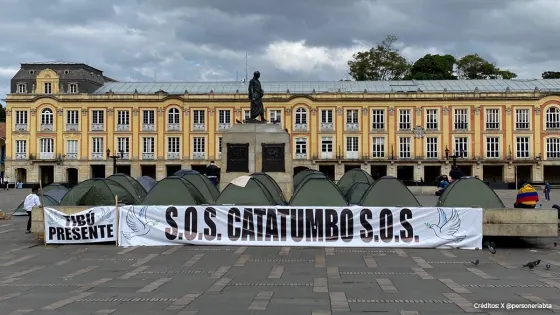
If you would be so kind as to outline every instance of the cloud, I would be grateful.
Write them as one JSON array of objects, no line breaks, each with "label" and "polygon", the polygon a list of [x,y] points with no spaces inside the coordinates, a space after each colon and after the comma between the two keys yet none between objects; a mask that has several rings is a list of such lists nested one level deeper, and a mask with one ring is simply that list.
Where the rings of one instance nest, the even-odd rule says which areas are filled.
[{"label": "cloud", "polygon": [[355,52],[369,48],[390,33],[399,36],[399,49],[408,60],[413,61],[427,53],[449,53],[458,57],[476,52],[500,66],[516,72],[523,78],[538,78],[543,71],[560,71],[560,42],[553,37],[560,32],[560,1],[556,0],[338,0],[275,1],[269,0],[169,0],[163,1],[137,0],[105,1],[103,5],[91,0],[54,0],[38,2],[33,0],[0,0],[2,8],[0,12],[0,99],[9,91],[9,80],[22,62],[57,60],[84,62],[105,71],[108,76],[125,81],[169,81],[230,80],[241,79],[245,74],[245,55],[248,54],[248,73],[259,69],[264,80],[338,80],[347,77],[347,62]]}]

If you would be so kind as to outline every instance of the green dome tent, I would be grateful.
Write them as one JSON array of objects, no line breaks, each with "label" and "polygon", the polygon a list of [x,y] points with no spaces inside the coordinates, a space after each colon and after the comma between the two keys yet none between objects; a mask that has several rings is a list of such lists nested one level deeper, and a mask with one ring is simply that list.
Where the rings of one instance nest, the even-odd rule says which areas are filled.
[{"label": "green dome tent", "polygon": [[159,181],[150,191],[142,203],[142,205],[177,205],[181,206],[207,204],[209,203],[198,189],[190,182],[183,178],[176,176],[170,176]]},{"label": "green dome tent", "polygon": [[257,172],[259,173],[254,173],[250,176],[256,179],[264,185],[271,194],[278,206],[279,205],[285,205],[286,203],[283,193],[281,189],[278,185],[274,179],[267,174],[262,172]]},{"label": "green dome tent", "polygon": [[68,191],[69,189],[65,186],[61,184],[54,183],[43,187],[42,188],[43,193],[45,193],[52,190],[64,190]]},{"label": "green dome tent", "polygon": [[312,169],[306,169],[301,171],[293,177],[293,185],[294,189],[298,187],[301,182],[309,175],[314,173],[321,174],[325,175],[324,174],[316,170]]},{"label": "green dome tent", "polygon": [[336,184],[322,174],[315,174],[307,176],[304,181],[299,184],[294,193],[290,202],[290,206],[328,206],[332,207],[347,206],[348,204],[342,193]]},{"label": "green dome tent", "polygon": [[133,178],[125,174],[118,173],[112,175],[107,178],[116,182],[120,184],[132,194],[136,197],[141,201],[146,197],[147,193],[141,184]]},{"label": "green dome tent", "polygon": [[372,207],[393,207],[397,206],[408,207],[421,207],[421,205],[409,189],[397,178],[390,176],[384,176],[379,179],[369,187],[369,188],[364,194],[359,204],[363,206]]},{"label": "green dome tent", "polygon": [[346,199],[350,205],[355,205],[359,204],[366,191],[368,190],[371,184],[366,182],[355,182],[350,188],[346,194]]},{"label": "green dome tent", "polygon": [[256,206],[277,205],[272,195],[268,190],[265,185],[255,178],[251,176],[240,176],[229,183],[220,194],[216,201],[216,205],[237,205]]},{"label": "green dome tent", "polygon": [[213,185],[211,181],[205,176],[196,171],[192,170],[182,170],[175,173],[180,175],[173,175],[178,176],[188,181],[196,187],[204,197],[207,203],[213,203],[218,197],[220,193],[215,185]]},{"label": "green dome tent", "polygon": [[[45,202],[43,206],[50,207],[58,206],[59,204],[56,200],[48,195],[44,195],[41,202]],[[24,202],[22,202],[14,211],[12,215],[15,216],[27,216],[27,212],[24,208]]]},{"label": "green dome tent", "polygon": [[470,207],[493,208],[506,208],[502,201],[490,187],[480,180],[474,177],[463,177],[454,181],[447,187],[439,198],[436,206],[443,207]]},{"label": "green dome tent", "polygon": [[132,205],[139,204],[141,201],[127,190],[127,189],[117,182],[110,179],[89,179],[73,187],[63,198],[60,203],[60,206],[96,206],[115,205],[115,196],[117,196],[119,203]]},{"label": "green dome tent", "polygon": [[344,195],[346,195],[353,184],[357,182],[364,182],[370,185],[374,183],[374,178],[366,172],[360,168],[354,168],[345,173],[340,179],[337,183],[338,186]]}]

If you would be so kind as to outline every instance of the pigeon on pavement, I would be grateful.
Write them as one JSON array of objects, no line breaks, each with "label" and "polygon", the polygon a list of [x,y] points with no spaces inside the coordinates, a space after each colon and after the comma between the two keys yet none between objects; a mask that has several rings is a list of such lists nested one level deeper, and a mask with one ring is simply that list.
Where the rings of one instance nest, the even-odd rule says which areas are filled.
[{"label": "pigeon on pavement", "polygon": [[534,262],[528,262],[527,264],[523,265],[523,267],[527,267],[532,270],[532,268],[533,270],[535,266]]},{"label": "pigeon on pavement", "polygon": [[541,260],[539,259],[534,262],[535,266],[538,266],[540,264]]},{"label": "pigeon on pavement", "polygon": [[487,248],[492,254],[496,254],[496,248],[495,250],[496,246],[495,243],[491,242],[485,242],[485,244],[484,244]]},{"label": "pigeon on pavement", "polygon": [[480,261],[479,260],[479,259],[474,260],[476,261],[471,261],[472,264],[477,265],[478,265]]}]

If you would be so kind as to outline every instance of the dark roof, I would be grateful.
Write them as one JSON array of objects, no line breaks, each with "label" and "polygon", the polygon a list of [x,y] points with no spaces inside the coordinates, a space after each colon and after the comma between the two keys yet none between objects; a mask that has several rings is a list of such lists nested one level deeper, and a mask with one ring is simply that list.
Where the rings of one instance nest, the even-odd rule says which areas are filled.
[{"label": "dark roof", "polygon": [[54,61],[34,62],[28,62],[19,64],[22,66],[27,65],[35,65],[33,66],[42,65],[81,65],[86,67],[91,68],[100,72],[104,72],[103,71],[84,63],[77,62],[63,61],[59,61]]}]

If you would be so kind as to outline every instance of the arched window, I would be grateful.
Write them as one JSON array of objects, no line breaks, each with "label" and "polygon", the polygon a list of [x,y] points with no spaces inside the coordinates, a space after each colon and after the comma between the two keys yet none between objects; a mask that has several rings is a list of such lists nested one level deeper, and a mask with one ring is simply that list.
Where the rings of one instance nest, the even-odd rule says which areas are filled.
[{"label": "arched window", "polygon": [[171,124],[179,124],[180,122],[180,113],[178,109],[176,108],[171,108],[168,112],[168,123]]},{"label": "arched window", "polygon": [[560,157],[560,138],[554,137],[552,138],[547,138],[546,141],[546,155],[547,159],[559,159]]},{"label": "arched window", "polygon": [[303,124],[301,125],[307,124],[307,110],[301,107],[297,109],[295,115],[295,123],[296,125]]},{"label": "arched window", "polygon": [[554,106],[555,107],[549,107],[546,112],[546,129],[560,129],[560,110],[559,108]]},{"label": "arched window", "polygon": [[51,109],[47,108],[45,109],[43,109],[41,115],[41,124],[44,125],[53,125],[53,112]]}]

